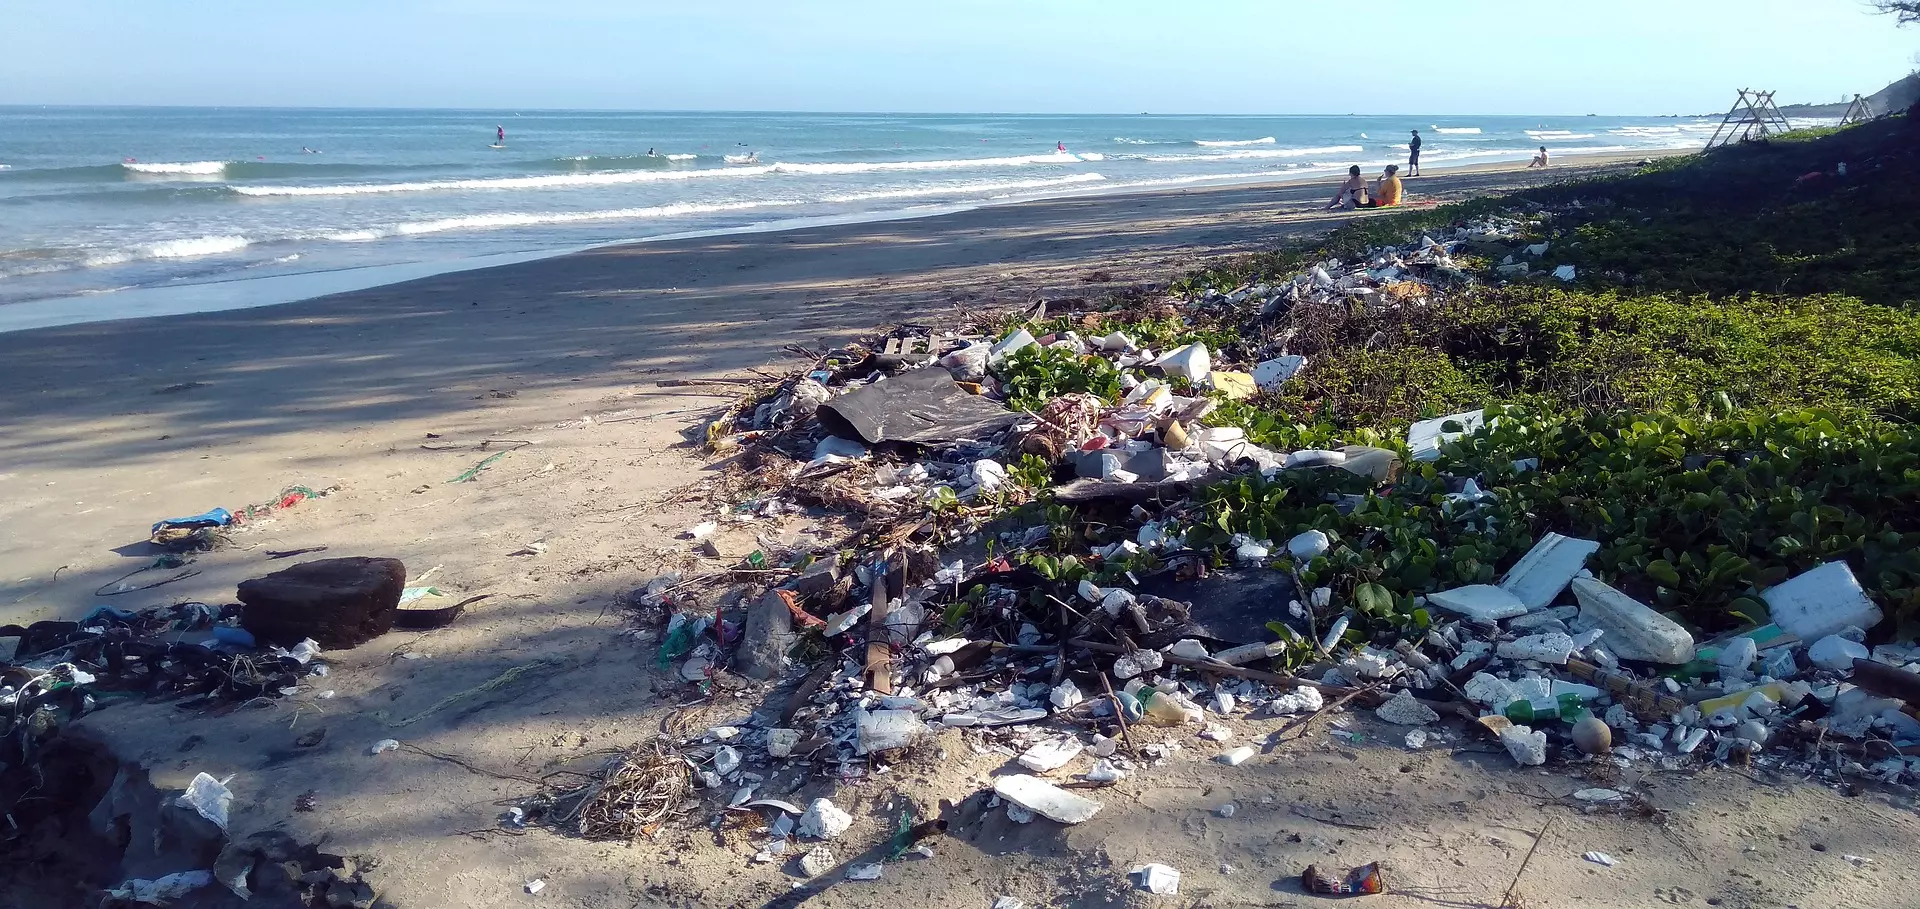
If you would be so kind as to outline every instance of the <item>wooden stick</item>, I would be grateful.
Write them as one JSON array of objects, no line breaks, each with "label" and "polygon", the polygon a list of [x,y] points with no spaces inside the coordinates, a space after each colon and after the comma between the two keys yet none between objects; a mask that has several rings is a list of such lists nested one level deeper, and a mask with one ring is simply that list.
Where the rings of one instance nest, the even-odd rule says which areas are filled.
[{"label": "wooden stick", "polygon": [[1138,757],[1128,726],[1124,716],[1125,708],[1117,699],[1105,672],[1100,672],[1099,676],[1102,682],[1105,693],[1113,707],[1122,737],[1130,756]]},{"label": "wooden stick", "polygon": [[1520,896],[1517,891],[1518,886],[1531,860],[1545,836],[1554,823],[1554,819],[1549,819],[1536,836],[1535,841],[1527,853],[1512,882],[1502,898],[1501,907],[1517,907]]}]

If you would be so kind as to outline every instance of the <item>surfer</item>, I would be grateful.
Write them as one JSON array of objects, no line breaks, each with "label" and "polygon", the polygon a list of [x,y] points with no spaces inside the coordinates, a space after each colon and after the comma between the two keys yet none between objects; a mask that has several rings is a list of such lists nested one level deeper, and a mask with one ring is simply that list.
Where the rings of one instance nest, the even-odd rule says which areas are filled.
[{"label": "surfer", "polygon": [[1068,153],[1063,141],[1057,143],[1056,149],[1057,153],[1062,154]]},{"label": "surfer", "polygon": [[656,153],[654,148],[650,148],[647,153],[647,157],[657,157]]},{"label": "surfer", "polygon": [[503,125],[497,125],[496,129],[497,137],[496,145],[505,146],[505,133]]},{"label": "surfer", "polygon": [[1419,160],[1422,141],[1417,129],[1411,131],[1412,136],[1408,145],[1409,154],[1408,177],[1419,176]]}]

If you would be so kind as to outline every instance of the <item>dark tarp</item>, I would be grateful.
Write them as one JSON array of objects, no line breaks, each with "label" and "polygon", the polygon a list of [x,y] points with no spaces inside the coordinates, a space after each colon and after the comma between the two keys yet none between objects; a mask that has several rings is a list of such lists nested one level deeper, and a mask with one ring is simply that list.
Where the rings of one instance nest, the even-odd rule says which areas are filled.
[{"label": "dark tarp", "polygon": [[1020,417],[991,399],[969,393],[958,385],[946,369],[935,367],[906,372],[834,398],[818,408],[819,423],[832,435],[858,439],[870,445],[886,442],[931,443],[980,440],[1016,422]]}]

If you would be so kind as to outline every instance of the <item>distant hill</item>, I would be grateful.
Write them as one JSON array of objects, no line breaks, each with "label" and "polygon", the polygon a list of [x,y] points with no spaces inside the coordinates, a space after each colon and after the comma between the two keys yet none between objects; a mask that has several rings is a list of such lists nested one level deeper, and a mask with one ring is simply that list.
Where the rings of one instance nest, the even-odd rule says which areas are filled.
[{"label": "distant hill", "polygon": [[[1906,109],[1920,99],[1920,73],[1913,73],[1866,97],[1876,116]],[[1797,104],[1780,106],[1781,113],[1787,117],[1836,118],[1845,115],[1849,106],[1848,102],[1828,104]]]}]

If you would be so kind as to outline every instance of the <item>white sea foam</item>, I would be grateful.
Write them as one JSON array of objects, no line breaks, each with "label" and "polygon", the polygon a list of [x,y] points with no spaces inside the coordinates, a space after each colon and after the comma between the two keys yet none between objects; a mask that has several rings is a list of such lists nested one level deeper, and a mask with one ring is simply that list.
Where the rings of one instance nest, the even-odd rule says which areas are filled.
[{"label": "white sea foam", "polygon": [[1310,148],[1264,149],[1247,149],[1229,152],[1156,155],[1141,156],[1137,159],[1157,163],[1170,163],[1192,161],[1218,161],[1281,158],[1293,158],[1317,155],[1344,154],[1364,151],[1363,147],[1356,145],[1344,145]]},{"label": "white sea foam", "polygon": [[1103,161],[1107,158],[1104,154],[1089,152],[1079,152],[1075,155],[1082,161],[1093,162]]},{"label": "white sea foam", "polygon": [[232,191],[249,196],[328,196],[459,190],[541,189],[586,186],[597,186],[710,177],[738,177],[772,173],[771,166],[689,170],[642,170],[522,177],[410,182],[398,183],[297,186],[235,186]]},{"label": "white sea foam", "polygon": [[1270,136],[1248,140],[1195,140],[1193,144],[1204,147],[1236,147],[1260,145],[1272,145],[1277,143],[1275,137]]},{"label": "white sea foam", "polygon": [[1096,172],[1051,179],[1016,181],[980,181],[895,190],[837,194],[811,198],[764,199],[701,203],[678,203],[656,206],[570,212],[507,212],[409,222],[377,227],[321,234],[321,239],[354,242],[463,230],[476,230],[630,220],[642,220],[774,208],[953,195],[967,196],[1049,189],[1102,181],[1106,178]]},{"label": "white sea foam", "polygon": [[1114,137],[1112,141],[1122,144],[1141,145],[1162,144],[1155,140],[1138,138],[1122,137]]},{"label": "white sea foam", "polygon": [[1433,131],[1443,134],[1479,134],[1483,131],[1478,127],[1466,127],[1444,128],[1432,126]]},{"label": "white sea foam", "polygon": [[776,163],[771,166],[775,172],[790,174],[841,174],[907,171],[945,170],[990,167],[1006,167],[1036,165],[1060,165],[1078,163],[1088,159],[1069,153],[1054,152],[1046,154],[1008,157],[901,161],[895,162],[864,162]]},{"label": "white sea foam", "polygon": [[682,154],[670,154],[663,156],[670,161],[683,161],[696,159],[698,155],[684,153]]},{"label": "white sea foam", "polygon": [[860,162],[778,163],[688,170],[630,170],[536,176],[394,183],[297,186],[233,186],[235,193],[251,196],[334,196],[458,190],[515,190],[599,186],[701,178],[737,178],[777,173],[820,175],[1068,164],[1104,159],[1057,153],[1013,157],[883,162]]},{"label": "white sea foam", "polygon": [[237,251],[251,245],[248,238],[236,235],[176,239],[132,248],[98,253],[87,258],[84,264],[88,267],[99,267],[146,259],[167,259],[196,257]]},{"label": "white sea foam", "polygon": [[151,175],[217,175],[222,173],[227,165],[224,161],[202,161],[201,162],[165,163],[123,162],[122,167],[132,172]]},{"label": "white sea foam", "polygon": [[1530,130],[1525,133],[1535,140],[1544,141],[1556,141],[1594,138],[1595,134],[1591,133],[1576,133],[1569,131],[1534,131]]}]

